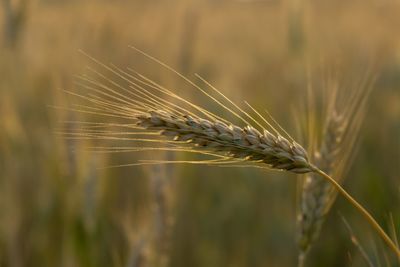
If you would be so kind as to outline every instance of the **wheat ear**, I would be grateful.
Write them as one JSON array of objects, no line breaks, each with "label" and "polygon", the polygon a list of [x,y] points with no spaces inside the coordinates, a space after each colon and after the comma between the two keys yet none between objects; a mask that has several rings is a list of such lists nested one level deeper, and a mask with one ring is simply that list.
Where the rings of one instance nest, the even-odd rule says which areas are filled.
[{"label": "wheat ear", "polygon": [[233,159],[240,159],[263,163],[274,169],[278,169],[290,171],[296,173],[305,173],[310,172],[309,164],[306,151],[297,143],[288,141],[287,139],[281,136],[276,136],[265,129],[262,134],[256,129],[251,126],[241,128],[232,124],[229,125],[220,121],[211,121],[186,115],[180,116],[161,110],[157,110],[137,115],[138,125],[148,130],[160,131],[160,134],[171,137],[174,141],[184,141],[195,149],[201,148],[208,151],[222,153]]},{"label": "wheat ear", "polygon": [[[272,131],[268,131],[254,118],[213,87],[206,83],[219,96],[233,108],[229,108],[216,98],[174,70],[158,60],[137,49],[132,47],[134,49],[178,75],[224,109],[228,111],[244,123],[243,127],[238,126],[204,108],[196,105],[140,74],[129,69],[130,73],[112,65],[108,66],[103,64],[92,58],[91,59],[117,78],[120,82],[115,81],[96,71],[91,69],[103,82],[100,82],[86,76],[80,78],[85,82],[83,86],[91,92],[87,96],[70,93],[89,102],[91,105],[79,105],[71,110],[95,115],[116,118],[129,121],[129,123],[89,123],[87,128],[78,133],[66,133],[72,138],[117,140],[165,144],[161,147],[113,147],[105,152],[122,152],[151,150],[178,151],[192,152],[216,157],[216,159],[204,161],[149,161],[136,164],[119,165],[123,166],[149,164],[171,163],[220,164],[254,163],[250,166],[283,170],[295,173],[308,173],[313,172],[320,175],[330,183],[362,214],[393,251],[400,256],[400,251],[370,214],[357,202],[330,176],[312,164],[309,160],[305,149],[295,141],[281,128],[290,141],[281,134],[253,108],[252,109]],[[125,132],[105,131],[103,127],[122,127]],[[130,135],[141,135],[146,137],[120,137],[121,134]],[[165,100],[162,96],[174,99],[177,103]],[[256,124],[258,129],[250,124],[250,120]],[[169,136],[170,140],[162,139]]]},{"label": "wheat ear", "polygon": [[[311,99],[308,100],[308,111],[303,113],[309,114],[307,121],[309,124],[308,130],[315,133],[308,133],[311,153],[313,157],[312,161],[321,169],[336,179],[337,183],[341,183],[345,178],[347,170],[350,168],[352,159],[355,154],[355,145],[361,126],[365,112],[366,104],[372,89],[374,77],[368,74],[355,89],[351,91],[354,93],[349,95],[348,91],[344,90],[339,91],[338,83],[334,81],[329,82],[325,88],[328,92],[325,93],[327,102],[325,115],[325,127],[322,133],[320,145],[316,140],[315,136],[318,136],[318,128],[312,123],[318,120],[315,108]],[[335,200],[337,195],[337,191],[333,186],[320,176],[314,173],[310,173],[305,175],[301,190],[301,203],[297,217],[298,229],[299,265],[301,267],[307,253],[312,245],[318,237],[326,216]],[[315,92],[309,92],[310,97],[315,98],[318,94]],[[339,98],[343,93],[346,97],[342,99]]]},{"label": "wheat ear", "polygon": [[[298,244],[300,252],[299,259],[300,261],[304,260],[306,254],[313,243],[318,237],[324,220],[332,205],[335,199],[337,192],[331,184],[327,182],[324,178],[314,173],[308,173],[304,178],[302,189],[300,210],[298,216]],[[314,160],[317,165],[328,173],[332,173],[336,165],[334,165],[337,161],[337,155],[340,154],[340,147],[343,136],[343,121],[342,117],[334,116],[329,120],[325,135],[323,148],[320,152],[315,153]]]}]

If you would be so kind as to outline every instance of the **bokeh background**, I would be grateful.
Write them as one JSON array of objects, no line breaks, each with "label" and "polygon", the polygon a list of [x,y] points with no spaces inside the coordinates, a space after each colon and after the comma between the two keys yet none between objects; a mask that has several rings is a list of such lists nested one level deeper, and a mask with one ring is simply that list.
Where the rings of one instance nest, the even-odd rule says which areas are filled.
[{"label": "bokeh background", "polygon": [[[302,1],[298,0],[203,0],[194,1],[174,0],[0,0],[0,266],[295,266],[297,257],[295,224],[298,200],[297,187],[300,176],[271,171],[181,165],[152,167],[130,167],[106,169],[100,167],[133,162],[146,155],[142,154],[94,154],[85,149],[91,142],[65,139],[56,133],[65,120],[85,120],[84,116],[65,109],[53,108],[67,106],[74,100],[61,89],[79,92],[75,76],[84,72],[90,61],[78,51],[83,50],[105,63],[111,62],[121,67],[131,67],[171,88],[184,88],[180,93],[190,97],[192,90],[176,76],[127,46],[133,45],[162,60],[190,78],[199,73],[235,101],[247,100],[259,108],[266,108],[295,136],[293,108],[304,103],[306,88],[312,82],[320,84],[328,70],[333,70],[349,84],[359,81],[368,68],[377,77],[360,134],[360,146],[344,186],[376,216],[380,223],[389,229],[389,214],[393,215],[395,227],[400,230],[400,2],[395,0]],[[340,217],[339,212],[348,220],[363,247],[377,266],[396,266],[396,260],[355,211],[339,197],[307,262],[307,266],[367,266]]]}]

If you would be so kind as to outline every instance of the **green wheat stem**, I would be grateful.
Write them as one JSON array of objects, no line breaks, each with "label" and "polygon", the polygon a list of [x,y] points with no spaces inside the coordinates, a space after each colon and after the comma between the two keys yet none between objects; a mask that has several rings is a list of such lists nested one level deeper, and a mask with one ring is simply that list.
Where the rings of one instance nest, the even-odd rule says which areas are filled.
[{"label": "green wheat stem", "polygon": [[354,206],[364,217],[372,227],[379,235],[385,242],[393,252],[395,252],[398,257],[400,257],[400,250],[395,243],[386,233],[370,213],[358,202],[354,198],[338,183],[331,177],[327,174],[315,166],[311,165],[312,171],[318,174],[324,178],[334,186],[339,192],[342,196],[348,200],[350,204]]}]

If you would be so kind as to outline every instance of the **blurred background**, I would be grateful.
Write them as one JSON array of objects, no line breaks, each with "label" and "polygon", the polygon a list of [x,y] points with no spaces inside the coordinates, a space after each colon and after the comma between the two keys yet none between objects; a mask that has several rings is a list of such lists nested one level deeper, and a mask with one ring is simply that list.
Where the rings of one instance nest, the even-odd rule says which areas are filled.
[{"label": "blurred background", "polygon": [[[134,162],[144,154],[93,154],[84,149],[91,142],[78,140],[66,140],[55,133],[65,120],[86,120],[81,114],[51,106],[68,106],[73,100],[62,89],[80,92],[74,76],[84,72],[90,61],[78,50],[82,50],[103,62],[133,68],[171,88],[184,88],[182,95],[190,96],[193,91],[174,75],[127,46],[133,45],[160,59],[190,78],[199,73],[235,101],[247,100],[259,109],[267,108],[286,129],[295,136],[294,108],[304,103],[307,87],[311,81],[321,85],[325,73],[334,69],[347,84],[358,82],[369,68],[377,77],[360,134],[360,146],[344,186],[376,216],[380,223],[389,229],[389,214],[393,215],[395,227],[400,230],[400,2],[396,0],[301,1],[297,0],[131,0],[0,0],[0,266],[295,266],[297,257],[296,234],[297,184],[300,177],[282,172],[181,165],[152,167],[129,167],[105,169],[99,167]],[[340,217],[338,211],[348,220],[360,242],[377,266],[396,266],[391,253],[354,209],[339,196],[316,244],[309,256],[307,266],[366,266]]]}]

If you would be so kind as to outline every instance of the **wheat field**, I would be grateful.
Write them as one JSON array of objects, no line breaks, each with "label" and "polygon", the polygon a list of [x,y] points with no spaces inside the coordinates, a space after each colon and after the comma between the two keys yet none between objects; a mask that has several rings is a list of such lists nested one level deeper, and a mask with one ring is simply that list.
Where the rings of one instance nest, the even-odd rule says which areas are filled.
[{"label": "wheat field", "polygon": [[[304,162],[312,162],[334,178],[363,206],[367,209],[395,243],[400,236],[400,23],[400,3],[394,0],[342,1],[248,0],[193,1],[53,0],[2,0],[0,7],[0,108],[2,115],[0,122],[0,266],[329,266],[400,266],[400,260],[354,207],[324,180],[311,173]],[[164,63],[180,74],[165,68]]]}]

